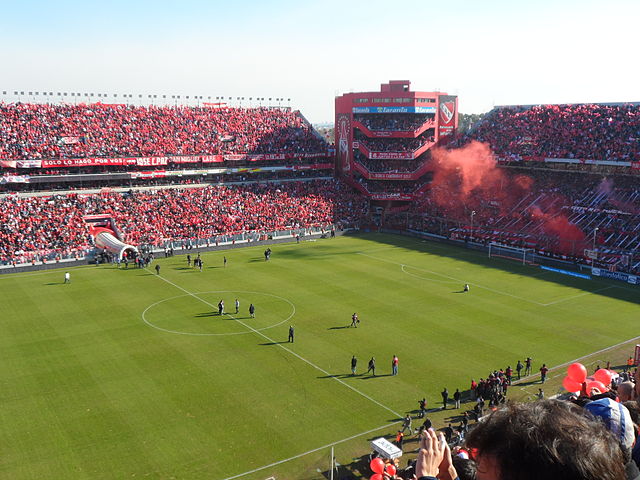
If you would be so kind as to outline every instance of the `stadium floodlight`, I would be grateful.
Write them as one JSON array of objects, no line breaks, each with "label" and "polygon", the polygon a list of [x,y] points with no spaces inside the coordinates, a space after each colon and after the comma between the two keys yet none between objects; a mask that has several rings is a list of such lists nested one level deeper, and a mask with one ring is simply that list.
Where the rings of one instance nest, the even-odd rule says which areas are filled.
[{"label": "stadium floodlight", "polygon": [[595,227],[593,233],[593,245],[592,250],[593,248],[594,253],[592,257],[592,268],[594,267],[595,259],[595,258],[597,255],[596,251],[595,253],[596,247],[596,236],[599,229],[599,227]]},{"label": "stadium floodlight", "polygon": [[28,92],[28,95],[32,95],[32,92]]},{"label": "stadium floodlight", "polygon": [[5,95],[8,93],[5,91],[2,92],[4,96]]},{"label": "stadium floodlight", "polygon": [[162,98],[165,99],[166,99],[167,96],[166,95],[162,95]]},{"label": "stadium floodlight", "polygon": [[141,94],[139,94],[138,97],[141,98],[144,96]]},{"label": "stadium floodlight", "polygon": [[70,95],[73,97],[75,97],[75,93],[73,92],[72,91]]},{"label": "stadium floodlight", "polygon": [[90,93],[89,96],[92,97],[94,96],[94,93]]},{"label": "stadium floodlight", "polygon": [[471,216],[471,236],[473,236],[473,226],[474,216],[476,215],[476,211],[474,209],[471,213],[470,218]]},{"label": "stadium floodlight", "polygon": [[16,91],[14,91],[14,95],[18,95],[18,92]]}]

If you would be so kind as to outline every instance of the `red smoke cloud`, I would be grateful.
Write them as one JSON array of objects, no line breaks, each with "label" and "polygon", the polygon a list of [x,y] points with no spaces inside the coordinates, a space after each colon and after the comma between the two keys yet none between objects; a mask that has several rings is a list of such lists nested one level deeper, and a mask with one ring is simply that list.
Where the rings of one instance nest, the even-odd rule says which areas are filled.
[{"label": "red smoke cloud", "polygon": [[438,148],[432,151],[432,176],[431,188],[426,192],[427,202],[432,204],[440,213],[466,223],[472,211],[476,211],[475,218],[478,226],[485,224],[490,226],[500,217],[509,215],[510,219],[517,220],[514,224],[526,225],[533,219],[533,225],[528,225],[527,230],[519,233],[543,234],[558,240],[556,248],[568,253],[574,252],[581,253],[579,242],[584,241],[585,235],[576,225],[571,223],[558,206],[568,203],[556,194],[550,194],[542,199],[542,205],[518,205],[530,192],[534,183],[533,179],[525,175],[514,175],[499,167],[495,158],[488,145],[473,141],[460,148],[449,150]]},{"label": "red smoke cloud", "polygon": [[458,214],[465,210],[475,210],[480,217],[484,214],[482,210],[483,203],[490,203],[494,207],[498,209],[500,214],[505,213],[528,191],[534,181],[525,175],[511,176],[507,175],[503,169],[498,168],[495,157],[487,145],[473,140],[462,148],[450,150],[439,148],[432,151],[432,170],[433,176],[429,197],[437,205]]}]

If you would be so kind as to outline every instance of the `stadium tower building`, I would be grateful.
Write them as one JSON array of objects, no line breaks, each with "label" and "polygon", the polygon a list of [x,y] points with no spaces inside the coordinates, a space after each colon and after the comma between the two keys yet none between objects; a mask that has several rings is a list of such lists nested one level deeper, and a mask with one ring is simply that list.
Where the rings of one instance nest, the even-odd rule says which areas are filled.
[{"label": "stadium tower building", "polygon": [[380,92],[347,93],[335,98],[336,171],[338,175],[369,198],[372,205],[390,212],[403,210],[424,191],[429,188],[430,177],[429,168],[430,149],[447,141],[455,133],[458,123],[457,97],[441,92],[415,92],[410,89],[410,80],[393,80],[381,85]]}]

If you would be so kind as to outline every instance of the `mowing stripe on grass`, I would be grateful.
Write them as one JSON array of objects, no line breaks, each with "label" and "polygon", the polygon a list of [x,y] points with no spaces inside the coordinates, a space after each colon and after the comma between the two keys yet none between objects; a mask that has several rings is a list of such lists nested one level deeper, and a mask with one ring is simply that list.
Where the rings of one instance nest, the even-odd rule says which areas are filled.
[{"label": "mowing stripe on grass", "polygon": [[[307,455],[354,439],[374,432],[390,426],[388,425],[384,425],[379,427],[351,436],[335,442],[327,444],[300,454],[255,469],[223,479],[224,480],[231,480],[254,473],[272,467],[300,458]],[[394,423],[400,423],[399,421]]]},{"label": "mowing stripe on grass", "polygon": [[[305,363],[319,371],[363,397],[398,417],[402,419],[403,415],[384,405],[363,392],[359,390],[338,378],[333,376],[327,371],[303,357],[259,331],[230,314],[225,314],[256,334],[273,343]],[[154,277],[158,278],[181,290],[189,295],[214,309],[218,307],[192,293],[189,291],[169,280],[159,275],[154,275]]]}]

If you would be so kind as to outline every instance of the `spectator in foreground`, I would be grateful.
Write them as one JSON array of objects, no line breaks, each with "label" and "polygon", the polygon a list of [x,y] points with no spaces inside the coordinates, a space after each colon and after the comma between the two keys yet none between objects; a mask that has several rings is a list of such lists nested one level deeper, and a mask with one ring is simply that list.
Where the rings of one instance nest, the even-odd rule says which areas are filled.
[{"label": "spectator in foreground", "polygon": [[[477,463],[477,480],[535,480],[539,479],[586,480],[622,480],[626,478],[622,452],[616,440],[606,428],[587,414],[583,409],[571,403],[555,400],[543,400],[537,402],[507,405],[491,414],[467,435],[467,444]],[[418,478],[434,476],[434,469],[421,469],[421,465],[431,465],[437,461],[436,455],[440,454],[440,462],[445,454],[432,448],[419,453],[417,466]],[[450,477],[437,476],[442,479]]]}]

